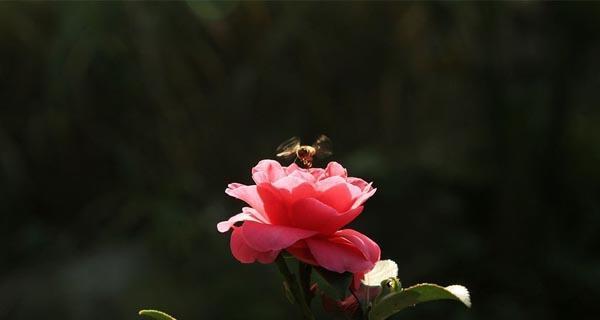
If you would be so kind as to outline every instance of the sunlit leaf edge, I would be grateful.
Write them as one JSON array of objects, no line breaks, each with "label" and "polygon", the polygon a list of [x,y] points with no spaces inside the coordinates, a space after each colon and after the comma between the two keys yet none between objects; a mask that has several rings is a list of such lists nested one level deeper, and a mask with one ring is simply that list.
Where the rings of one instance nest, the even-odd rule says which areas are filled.
[{"label": "sunlit leaf edge", "polygon": [[156,310],[140,310],[138,314],[142,316],[147,316],[156,320],[176,320],[175,318],[171,316],[164,312]]},{"label": "sunlit leaf edge", "polygon": [[454,300],[462,302],[466,307],[471,307],[470,295],[468,291],[464,286],[456,285],[452,285],[447,287],[443,287],[435,284],[424,283],[412,286],[403,290],[390,292],[384,296],[379,297],[377,303],[373,306],[369,315],[369,320],[383,320],[404,309],[409,306],[413,306],[419,303],[437,300]]}]

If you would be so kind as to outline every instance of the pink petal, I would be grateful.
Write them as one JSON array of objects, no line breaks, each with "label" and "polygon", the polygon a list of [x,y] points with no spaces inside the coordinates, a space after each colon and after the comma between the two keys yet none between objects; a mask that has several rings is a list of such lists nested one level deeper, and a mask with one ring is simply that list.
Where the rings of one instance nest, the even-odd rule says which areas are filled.
[{"label": "pink petal", "polygon": [[338,231],[334,234],[349,241],[364,254],[365,257],[374,264],[380,260],[380,254],[381,252],[379,246],[372,240],[365,235],[352,229],[346,229]]},{"label": "pink petal", "polygon": [[323,234],[330,234],[336,231],[356,218],[361,212],[363,207],[354,208],[343,213],[339,213],[333,208],[314,198],[305,198],[297,201],[293,204],[290,218],[293,225],[299,228],[318,231]]},{"label": "pink petal", "polygon": [[229,231],[229,229],[233,227],[235,223],[248,220],[252,220],[253,218],[252,216],[246,213],[240,213],[225,221],[219,222],[217,225],[217,230],[222,233]]},{"label": "pink petal", "polygon": [[357,198],[356,199],[353,204],[352,207],[353,208],[359,207],[360,206],[367,200],[372,196],[374,195],[377,189],[375,188],[374,188],[368,192],[363,194]]},{"label": "pink petal", "polygon": [[286,249],[287,251],[299,260],[305,263],[313,265],[318,265],[308,247],[305,241],[302,240],[297,242],[297,243]]},{"label": "pink petal", "polygon": [[357,187],[362,191],[368,192],[369,191],[373,188],[371,188],[371,183],[367,183],[367,182],[360,178],[352,177],[348,177],[346,181],[351,184]]},{"label": "pink petal", "polygon": [[279,250],[284,249],[292,245],[299,240],[307,238],[317,234],[317,231],[306,230],[285,226],[264,224],[251,221],[246,221],[240,229],[242,229],[244,240],[250,247],[258,251],[264,252],[274,250]]},{"label": "pink petal", "polygon": [[295,163],[293,163],[288,166],[289,167],[284,167],[284,169],[287,176],[295,171],[300,169],[298,165]]},{"label": "pink petal", "polygon": [[[316,177],[314,173],[313,172],[314,168],[308,169],[301,168],[295,163],[290,164],[287,168],[284,168],[286,175],[290,176],[294,176],[300,178],[304,180],[313,182],[316,181]],[[317,168],[317,170],[321,170],[322,173],[323,169],[321,169]]]},{"label": "pink petal", "polygon": [[341,176],[339,177],[346,178],[347,176],[347,170],[337,162],[330,162],[325,169],[325,171],[324,175],[328,177],[337,176]]},{"label": "pink petal", "polygon": [[318,200],[329,206],[334,208],[338,212],[344,212],[350,209],[353,203],[353,196],[348,188],[349,184],[343,183],[337,184],[332,186],[328,189],[324,191],[318,196]]},{"label": "pink petal", "polygon": [[305,240],[308,246],[317,263],[326,269],[340,273],[347,272],[355,273],[358,272],[362,272],[373,267],[374,263],[365,258],[365,257],[358,249],[348,242],[331,241],[331,238],[312,238]]},{"label": "pink petal", "polygon": [[238,183],[232,183],[228,184],[228,185],[227,189],[235,189],[239,187],[243,187],[245,185]]},{"label": "pink petal", "polygon": [[260,262],[265,264],[272,263],[280,252],[276,250],[274,251],[260,252],[250,247],[245,241],[242,235],[242,230],[239,228],[235,228],[231,235],[230,246],[233,256],[238,260],[243,263],[252,263],[258,260]]},{"label": "pink petal", "polygon": [[321,192],[325,191],[333,187],[334,186],[341,184],[346,184],[346,182],[344,178],[337,176],[333,176],[317,181],[316,186],[317,190]]},{"label": "pink petal", "polygon": [[315,182],[316,180],[314,176],[306,169],[305,169],[300,168],[290,173],[289,176],[296,177],[305,181],[311,182]]},{"label": "pink petal", "polygon": [[265,183],[271,183],[285,176],[285,172],[280,163],[276,161],[272,160],[261,160],[252,170],[252,177],[256,184]]},{"label": "pink petal", "polygon": [[316,181],[318,181],[320,177],[324,174],[325,170],[321,168],[312,168],[308,169],[309,173],[314,177]]},{"label": "pink petal", "polygon": [[307,181],[296,176],[286,176],[282,178],[271,184],[276,188],[282,190],[286,190],[290,192],[300,185],[308,183],[307,182]]},{"label": "pink petal", "polygon": [[288,203],[292,204],[293,203],[301,199],[312,197],[314,197],[317,193],[315,189],[313,184],[308,182],[299,185],[291,191],[290,195],[289,193]]},{"label": "pink petal", "polygon": [[316,192],[313,184],[297,177],[292,176],[288,176],[279,180],[272,185],[278,189],[283,198],[286,203],[292,203],[299,199],[315,196]]},{"label": "pink petal", "polygon": [[346,185],[350,193],[353,200],[352,202],[362,195],[368,191],[364,191],[358,187],[352,184],[348,183],[346,183]]},{"label": "pink petal", "polygon": [[235,225],[235,223],[243,221],[253,221],[265,223],[269,222],[257,211],[251,208],[244,207],[242,213],[235,215],[226,221],[218,222],[217,227],[218,231],[222,233],[226,232]]},{"label": "pink petal", "polygon": [[264,214],[253,208],[249,207],[243,207],[242,210],[243,213],[246,213],[251,215],[258,221],[264,223],[270,224],[270,222],[267,216]]},{"label": "pink petal", "polygon": [[263,201],[258,192],[257,186],[253,185],[247,186],[239,184],[230,184],[225,191],[226,194],[244,201],[253,208],[261,213],[265,213],[264,208]]},{"label": "pink petal", "polygon": [[286,200],[279,191],[271,185],[266,183],[264,183],[257,186],[257,192],[262,202],[264,207],[263,212],[268,216],[269,220],[272,224],[279,225],[289,225],[288,210],[288,206]]},{"label": "pink petal", "polygon": [[257,254],[256,258],[259,263],[265,264],[269,264],[274,262],[278,255],[280,251],[272,251],[268,252],[262,252]]}]

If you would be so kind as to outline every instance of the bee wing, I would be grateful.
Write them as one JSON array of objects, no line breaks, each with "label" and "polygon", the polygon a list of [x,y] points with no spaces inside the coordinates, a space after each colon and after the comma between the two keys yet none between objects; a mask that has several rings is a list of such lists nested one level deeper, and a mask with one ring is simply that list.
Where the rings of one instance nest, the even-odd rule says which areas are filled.
[{"label": "bee wing", "polygon": [[295,155],[297,149],[300,145],[300,139],[297,137],[292,137],[279,145],[276,150],[277,153],[276,156],[286,158]]},{"label": "bee wing", "polygon": [[313,145],[316,151],[315,156],[320,159],[327,157],[332,155],[332,143],[330,139],[325,135],[321,134],[317,139]]}]

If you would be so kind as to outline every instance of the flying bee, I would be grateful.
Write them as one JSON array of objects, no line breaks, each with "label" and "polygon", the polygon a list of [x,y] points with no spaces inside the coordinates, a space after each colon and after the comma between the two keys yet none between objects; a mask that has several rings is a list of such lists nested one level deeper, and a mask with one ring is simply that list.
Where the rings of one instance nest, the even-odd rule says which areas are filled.
[{"label": "flying bee", "polygon": [[300,139],[297,137],[293,137],[283,142],[277,149],[277,157],[288,159],[295,157],[294,162],[298,161],[304,168],[311,168],[313,164],[313,159],[315,158],[321,159],[331,155],[331,141],[326,135],[320,135],[312,145],[301,145]]}]

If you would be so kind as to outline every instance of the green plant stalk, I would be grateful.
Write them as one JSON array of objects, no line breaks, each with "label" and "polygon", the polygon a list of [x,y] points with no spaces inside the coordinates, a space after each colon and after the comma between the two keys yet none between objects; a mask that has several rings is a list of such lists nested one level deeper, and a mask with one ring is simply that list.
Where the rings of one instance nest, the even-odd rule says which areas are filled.
[{"label": "green plant stalk", "polygon": [[310,289],[311,283],[312,266],[305,263],[299,261],[298,267],[298,271],[300,283],[304,296],[307,305],[310,307],[311,302],[313,297],[313,294]]},{"label": "green plant stalk", "polygon": [[298,282],[297,277],[291,273],[285,261],[284,257],[280,254],[276,259],[276,263],[280,272],[284,278],[291,292],[295,299],[296,303],[299,307],[302,313],[304,319],[311,320],[316,320],[308,304],[302,289]]}]

